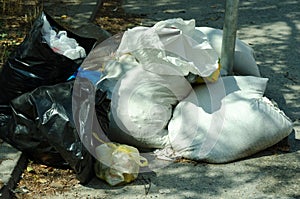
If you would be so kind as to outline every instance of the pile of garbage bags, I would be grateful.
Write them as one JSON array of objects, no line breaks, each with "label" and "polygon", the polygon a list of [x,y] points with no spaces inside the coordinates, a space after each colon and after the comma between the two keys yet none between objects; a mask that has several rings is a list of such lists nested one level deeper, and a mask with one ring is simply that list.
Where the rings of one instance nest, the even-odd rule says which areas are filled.
[{"label": "pile of garbage bags", "polygon": [[72,59],[66,56],[61,53],[55,52],[49,44],[48,31],[50,26],[54,30],[65,32],[73,41],[76,40],[77,46],[81,46],[87,54],[90,52],[96,43],[95,39],[82,37],[64,28],[55,21],[46,13],[42,12],[41,14],[34,22],[31,30],[22,43],[15,51],[10,54],[7,61],[1,69],[0,76],[0,97],[1,111],[0,115],[1,127],[0,137],[11,145],[24,152],[31,158],[43,164],[60,167],[71,167],[75,171],[80,182],[84,183],[89,181],[93,175],[93,158],[83,145],[77,132],[74,124],[72,110],[72,97],[73,81],[67,81],[77,70],[84,60],[84,56]]},{"label": "pile of garbage bags", "polygon": [[[175,156],[213,163],[224,163],[234,161],[251,155],[275,144],[290,134],[292,130],[292,124],[289,118],[264,95],[268,79],[261,77],[258,67],[255,61],[253,49],[237,38],[236,43],[233,71],[225,71],[220,64],[222,37],[222,30],[205,27],[196,27],[194,20],[171,19],[159,22],[152,27],[136,27],[114,36],[95,46],[95,40],[81,37],[61,27],[45,12],[35,21],[31,31],[24,41],[9,58],[0,73],[0,137],[39,162],[55,166],[69,166],[74,169],[80,182],[86,183],[95,175],[113,185],[134,180],[139,169],[148,165],[148,161],[138,151],[171,150]],[[62,43],[62,48],[58,49],[58,42]]]},{"label": "pile of garbage bags", "polygon": [[[249,156],[275,144],[291,133],[292,129],[292,121],[268,99],[264,95],[268,79],[260,77],[260,73],[254,58],[253,49],[237,38],[233,70],[234,76],[229,76],[233,71],[225,71],[218,63],[221,52],[222,31],[206,27],[195,27],[195,20],[171,19],[159,22],[152,27],[136,27],[125,32],[115,53],[114,60],[106,63],[102,69],[103,76],[99,81],[98,86],[107,92],[111,100],[109,119],[108,137],[114,141],[128,144],[142,149],[149,148],[161,149],[170,148],[177,156],[212,163],[225,163]],[[222,74],[217,78],[210,78],[215,74]],[[99,58],[101,63],[104,58]]]}]

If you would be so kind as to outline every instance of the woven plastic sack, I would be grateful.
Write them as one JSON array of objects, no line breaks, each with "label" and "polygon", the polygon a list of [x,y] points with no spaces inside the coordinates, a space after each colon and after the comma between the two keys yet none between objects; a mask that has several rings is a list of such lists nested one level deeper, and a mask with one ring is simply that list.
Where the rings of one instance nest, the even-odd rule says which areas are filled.
[{"label": "woven plastic sack", "polygon": [[95,172],[97,177],[101,179],[106,181],[108,184],[112,186],[129,183],[135,180],[138,176],[139,171],[140,167],[148,166],[148,161],[144,157],[140,156],[138,149],[130,146],[116,143],[109,142],[111,143],[105,143],[95,148],[97,159],[95,166]]},{"label": "woven plastic sack", "polygon": [[109,133],[108,136],[112,141],[123,143],[142,148],[162,148],[168,145],[168,132],[166,128],[171,117],[173,106],[186,97],[192,89],[188,81],[183,76],[167,75],[160,75],[145,70],[141,67],[135,67],[126,73],[117,83],[112,96]]},{"label": "woven plastic sack", "polygon": [[[200,35],[198,30],[197,32],[195,28],[195,20],[191,20],[185,21],[179,17],[174,19],[170,19],[156,23],[153,27],[137,27],[127,30],[124,34],[121,42],[116,54],[119,55],[130,53],[141,63],[143,68],[148,71],[163,75],[180,75],[185,76],[191,73],[203,77],[208,77],[215,71],[218,69],[218,57],[215,51],[206,39],[205,34]],[[175,69],[172,71],[162,69],[166,66]]]},{"label": "woven plastic sack", "polygon": [[[171,146],[179,155],[190,159],[212,163],[224,163],[247,157],[267,148],[275,144],[290,134],[292,130],[292,124],[289,118],[281,111],[276,107],[263,95],[267,82],[265,78],[249,77],[229,77],[220,78],[217,83],[208,86],[204,85],[195,87],[193,92],[184,100],[179,103],[176,107],[168,127]],[[220,94],[221,88],[225,89],[224,95]]]},{"label": "woven plastic sack", "polygon": [[125,32],[118,48],[114,53],[115,59],[104,66],[103,74],[104,75],[99,84],[100,89],[108,92],[112,99],[109,132],[108,137],[113,141],[127,144],[141,148],[162,148],[168,145],[167,132],[166,127],[171,117],[173,106],[188,95],[192,88],[189,81],[185,78],[190,74],[194,74],[197,77],[203,77],[211,81],[216,81],[219,76],[218,56],[205,38],[204,33],[202,36],[194,35],[195,31],[195,20],[185,21],[182,19],[169,19],[171,20],[160,21],[152,27],[136,27]]},{"label": "woven plastic sack", "polygon": [[[254,50],[248,45],[244,42],[237,38],[236,41],[234,58],[233,67],[233,72],[240,75],[248,75],[260,77],[260,72],[255,60],[254,54]],[[196,29],[200,35],[204,33],[206,37],[210,44],[216,52],[219,57],[221,57],[221,53],[222,43],[223,32],[222,30],[209,27],[196,27]]]}]

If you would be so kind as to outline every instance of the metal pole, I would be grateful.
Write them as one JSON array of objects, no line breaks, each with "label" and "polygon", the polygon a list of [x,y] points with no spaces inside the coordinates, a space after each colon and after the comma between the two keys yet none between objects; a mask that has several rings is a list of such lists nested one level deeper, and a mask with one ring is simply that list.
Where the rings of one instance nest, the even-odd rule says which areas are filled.
[{"label": "metal pole", "polygon": [[223,28],[222,48],[221,49],[221,64],[222,68],[226,70],[228,74],[229,75],[233,73],[233,65],[234,55],[235,45],[237,26],[238,12],[238,8],[239,0],[226,0],[225,12],[225,16]]},{"label": "metal pole", "polygon": [[97,0],[97,2],[96,7],[95,7],[89,20],[91,22],[93,22],[95,20],[97,12],[98,12],[103,4],[103,0]]}]

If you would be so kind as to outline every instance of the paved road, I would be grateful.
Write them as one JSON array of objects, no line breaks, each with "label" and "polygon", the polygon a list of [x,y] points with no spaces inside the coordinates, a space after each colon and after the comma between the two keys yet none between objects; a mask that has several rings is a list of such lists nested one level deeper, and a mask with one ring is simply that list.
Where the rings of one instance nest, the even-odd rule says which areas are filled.
[{"label": "paved road", "polygon": [[[284,1],[276,0],[240,0],[238,37],[252,46],[256,53],[256,59],[263,76],[270,78],[266,95],[276,101],[281,109],[294,121],[295,130],[288,138],[291,145],[290,152],[282,153],[272,150],[267,150],[247,159],[227,164],[214,165],[206,164],[177,163],[164,168],[159,169],[152,173],[145,173],[140,175],[138,180],[127,186],[112,188],[99,180],[95,179],[85,186],[78,185],[72,190],[49,198],[108,198],[120,199],[161,198],[165,199],[206,198],[300,198],[300,141],[295,139],[295,135],[300,133],[300,103],[299,99],[300,79],[299,67],[300,63],[299,51],[300,41],[300,3],[296,0],[288,0]],[[123,6],[127,12],[147,15],[142,24],[148,25],[167,18],[181,17],[185,19],[195,18],[198,26],[207,26],[222,28],[224,11],[224,0],[209,1],[205,0],[189,0],[185,1],[175,0],[154,0],[150,1],[138,0],[124,0]],[[83,14],[86,10],[77,10]],[[79,2],[91,2],[88,0],[83,0]]]}]

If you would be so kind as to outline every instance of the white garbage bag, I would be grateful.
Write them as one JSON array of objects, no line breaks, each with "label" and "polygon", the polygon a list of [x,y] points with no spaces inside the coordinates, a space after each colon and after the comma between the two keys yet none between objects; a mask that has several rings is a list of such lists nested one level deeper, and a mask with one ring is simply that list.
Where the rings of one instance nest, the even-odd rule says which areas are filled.
[{"label": "white garbage bag", "polygon": [[183,76],[167,75],[159,75],[145,70],[141,67],[135,67],[128,71],[117,83],[113,92],[111,102],[111,108],[109,136],[110,140],[135,146],[141,148],[162,148],[168,145],[168,135],[167,126],[172,114],[172,109],[177,103],[188,95],[192,88],[187,80]]},{"label": "white garbage bag", "polygon": [[136,67],[140,67],[140,65],[131,54],[123,54],[123,55],[119,57],[115,57],[114,60],[109,61],[105,63],[102,73],[103,74],[98,86],[104,91],[107,91],[108,97],[111,98],[113,92],[118,81],[129,71],[133,68]]},{"label": "white garbage bag", "polygon": [[206,85],[201,85],[194,88],[194,92],[191,92],[188,97],[179,103],[174,110],[173,116],[168,126],[169,137],[172,148],[180,155],[186,158],[213,163],[223,163],[232,161],[249,156],[255,153],[265,149],[275,144],[291,133],[292,129],[292,123],[288,117],[271,103],[263,94],[267,83],[267,79],[263,78],[243,76],[238,77],[228,76],[219,79],[217,83]]},{"label": "white garbage bag", "polygon": [[[254,50],[248,45],[239,39],[237,37],[236,41],[234,58],[233,69],[233,70],[236,74],[243,75],[248,75],[260,77],[260,72],[255,60],[254,54]],[[196,27],[196,28],[200,33],[198,34],[205,34],[210,44],[214,49],[219,57],[221,56],[222,40],[223,35],[223,31],[222,30],[209,27]]]},{"label": "white garbage bag", "polygon": [[[138,27],[130,29],[123,34],[119,47],[114,53],[115,59],[107,63],[103,71],[103,77],[100,81],[99,86],[103,89],[108,91],[111,98],[111,107],[109,136],[112,141],[123,143],[143,148],[162,148],[170,145],[169,138],[172,138],[172,133],[168,135],[167,127],[172,115],[173,108],[193,90],[190,83],[186,78],[190,73],[200,77],[208,77],[219,69],[218,62],[219,58],[215,50],[210,44],[206,35],[195,28],[195,20],[185,21],[182,19],[171,19],[159,22],[152,27]],[[249,99],[258,98],[256,86],[259,88],[263,85],[259,97],[263,95],[266,79],[251,79],[251,77],[247,77],[247,81],[239,78],[228,82],[226,89],[232,92],[235,91],[230,85],[236,85],[236,80],[244,88],[250,88],[242,91],[249,94]],[[193,113],[186,117],[191,119],[188,123],[196,120],[196,118],[191,117],[197,112],[195,108]],[[213,98],[219,100],[219,107],[222,107],[222,98]],[[181,133],[177,128],[173,133]],[[218,108],[217,103],[211,108]],[[127,59],[120,59],[123,55]],[[218,86],[221,84],[211,84]]]},{"label": "white garbage bag", "polygon": [[[184,21],[183,19],[177,18],[158,22],[152,27],[136,27],[125,32],[119,47],[116,53],[116,56],[129,53],[135,56],[145,70],[159,74],[166,75],[180,75],[185,76],[191,73],[203,77],[207,77],[209,76],[218,69],[218,57],[215,51],[205,38],[205,35],[199,36],[199,34],[195,35],[195,20]],[[175,69],[171,71],[162,69],[166,65]]]},{"label": "white garbage bag", "polygon": [[[103,77],[100,81],[99,86],[104,90],[108,91],[111,101],[111,108],[109,136],[113,141],[124,143],[143,148],[162,148],[168,145],[167,126],[172,114],[173,107],[181,100],[187,96],[192,89],[190,83],[184,77],[191,73],[197,76],[208,77],[218,69],[218,57],[214,50],[204,38],[204,33],[202,38],[195,40],[192,38],[195,31],[195,20],[185,21],[178,18],[159,22],[152,27],[138,27],[130,29],[123,34],[121,42],[118,48],[114,54],[115,59],[105,65],[103,72]],[[125,55],[126,59],[119,59]],[[129,57],[132,58],[130,64]]]}]

